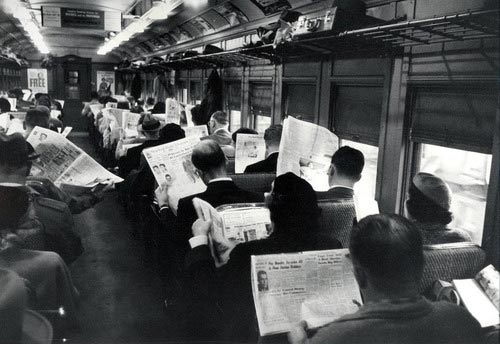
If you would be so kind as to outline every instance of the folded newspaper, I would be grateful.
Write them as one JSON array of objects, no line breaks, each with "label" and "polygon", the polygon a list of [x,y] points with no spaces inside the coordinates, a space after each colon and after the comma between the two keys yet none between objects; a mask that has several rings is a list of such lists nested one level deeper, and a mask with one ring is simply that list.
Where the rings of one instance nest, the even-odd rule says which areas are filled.
[{"label": "folded newspaper", "polygon": [[33,147],[40,156],[33,163],[32,171],[33,175],[46,177],[58,186],[65,184],[87,188],[92,188],[99,184],[120,183],[122,179],[108,171],[94,160],[82,150],[59,133],[40,127],[35,127],[30,134],[27,140]]},{"label": "folded newspaper", "polygon": [[235,151],[235,173],[243,173],[246,167],[257,162],[265,159],[266,147],[264,139],[262,134],[238,134],[237,137]]},{"label": "folded newspaper", "polygon": [[195,194],[200,193],[206,190],[206,186],[203,182],[191,161],[191,157],[193,149],[200,140],[196,137],[186,137],[186,138],[165,144],[145,149],[143,153],[159,185],[168,184],[169,207],[176,212],[179,199]]},{"label": "folded newspaper", "polygon": [[193,198],[193,205],[198,214],[198,217],[204,220],[212,220],[212,228],[209,234],[210,246],[211,252],[216,266],[219,267],[227,263],[231,251],[238,243],[264,239],[268,237],[272,230],[269,210],[263,204],[247,203],[243,203],[219,206],[215,209],[209,203],[198,198]]},{"label": "folded newspaper", "polygon": [[325,191],[329,189],[328,180],[328,170],[331,163],[331,158],[339,146],[339,138],[327,129],[318,125],[288,117],[284,122],[277,165],[277,176],[288,172],[292,172],[298,176],[308,181],[316,191]]},{"label": "folded newspaper", "polygon": [[356,312],[362,301],[360,291],[354,276],[352,264],[347,255],[348,249],[318,251],[251,256],[251,270],[252,288],[260,334],[261,336],[287,332],[300,321],[306,321],[309,328],[317,328],[348,314]]}]

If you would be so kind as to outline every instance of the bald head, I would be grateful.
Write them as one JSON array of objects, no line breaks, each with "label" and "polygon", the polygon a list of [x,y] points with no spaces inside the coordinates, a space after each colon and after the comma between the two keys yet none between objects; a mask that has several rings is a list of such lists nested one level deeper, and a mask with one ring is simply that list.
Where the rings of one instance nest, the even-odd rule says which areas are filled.
[{"label": "bald head", "polygon": [[218,144],[213,140],[207,139],[202,141],[195,146],[193,150],[192,157],[192,162],[195,167],[201,171],[205,173],[215,173],[221,170],[225,173],[225,169],[226,159],[224,154],[222,150]]}]

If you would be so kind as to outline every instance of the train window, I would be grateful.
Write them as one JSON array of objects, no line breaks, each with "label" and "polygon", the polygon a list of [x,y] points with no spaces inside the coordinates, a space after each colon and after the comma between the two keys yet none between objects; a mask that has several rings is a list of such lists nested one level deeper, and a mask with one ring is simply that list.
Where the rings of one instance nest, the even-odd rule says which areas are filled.
[{"label": "train window", "polygon": [[365,165],[362,173],[362,177],[360,181],[354,185],[355,194],[359,196],[366,196],[374,199],[376,190],[377,165],[378,159],[378,147],[348,140],[342,139],[341,138],[340,143],[341,146],[349,146],[353,148],[357,149],[363,153],[365,160]]},{"label": "train window", "polygon": [[259,132],[259,133],[263,133],[271,124],[272,95],[272,88],[270,83],[250,83],[250,110],[253,122],[253,128]]},{"label": "train window", "polygon": [[316,88],[315,84],[301,84],[285,83],[283,86],[283,107],[284,105],[283,113],[290,115],[308,122],[314,122],[316,110]]},{"label": "train window", "polygon": [[488,187],[492,156],[490,154],[486,154],[450,148],[428,144],[420,144],[418,148],[417,161],[417,170],[434,174],[447,182],[452,191],[452,203],[453,221],[449,226],[467,231],[471,236],[475,243],[481,244],[485,212],[487,191]]},{"label": "train window", "polygon": [[197,81],[191,81],[190,84],[190,103],[193,104],[201,104],[203,96],[202,87],[202,86],[201,82]]},{"label": "train window", "polygon": [[233,132],[241,127],[241,82],[232,82],[226,84],[226,90],[225,95],[226,107],[228,111],[229,115],[230,123],[230,131]]},{"label": "train window", "polygon": [[183,80],[178,80],[177,83],[177,98],[180,102],[185,103],[187,103],[187,99],[188,99],[187,95],[188,91],[187,86],[187,82]]}]

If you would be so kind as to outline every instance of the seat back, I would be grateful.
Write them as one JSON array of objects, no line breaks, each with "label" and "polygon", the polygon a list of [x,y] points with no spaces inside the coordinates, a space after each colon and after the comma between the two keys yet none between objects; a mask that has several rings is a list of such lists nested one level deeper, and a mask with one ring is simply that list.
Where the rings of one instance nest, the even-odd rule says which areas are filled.
[{"label": "seat back", "polygon": [[230,176],[235,184],[242,189],[245,190],[258,193],[269,192],[271,189],[271,185],[277,175],[274,173],[253,173],[251,174],[234,174]]},{"label": "seat back", "polygon": [[227,169],[227,173],[230,174],[235,174],[235,159],[233,158],[228,158],[226,167]]},{"label": "seat back", "polygon": [[335,238],[340,241],[343,247],[348,247],[349,243],[350,235],[354,220],[356,217],[354,202],[350,200],[343,201],[333,200],[322,200],[317,202],[321,210],[321,215],[319,219],[320,228],[320,232]]},{"label": "seat back", "polygon": [[424,268],[420,286],[420,292],[425,293],[431,289],[433,282],[439,279],[450,282],[454,279],[467,279],[472,278],[486,265],[486,255],[482,248],[472,243],[457,243],[433,245],[424,245]]}]

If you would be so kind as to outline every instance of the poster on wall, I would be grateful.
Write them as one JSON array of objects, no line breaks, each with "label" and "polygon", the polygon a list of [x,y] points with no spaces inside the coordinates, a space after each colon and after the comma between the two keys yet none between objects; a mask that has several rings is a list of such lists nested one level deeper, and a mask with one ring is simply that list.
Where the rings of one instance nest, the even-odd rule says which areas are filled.
[{"label": "poster on wall", "polygon": [[28,88],[32,91],[32,94],[41,93],[48,93],[48,86],[47,69],[32,68],[28,68],[27,71]]},{"label": "poster on wall", "polygon": [[115,72],[113,71],[97,71],[96,83],[97,87],[97,91],[100,97],[105,96],[107,91],[111,91],[111,95],[115,95]]}]

